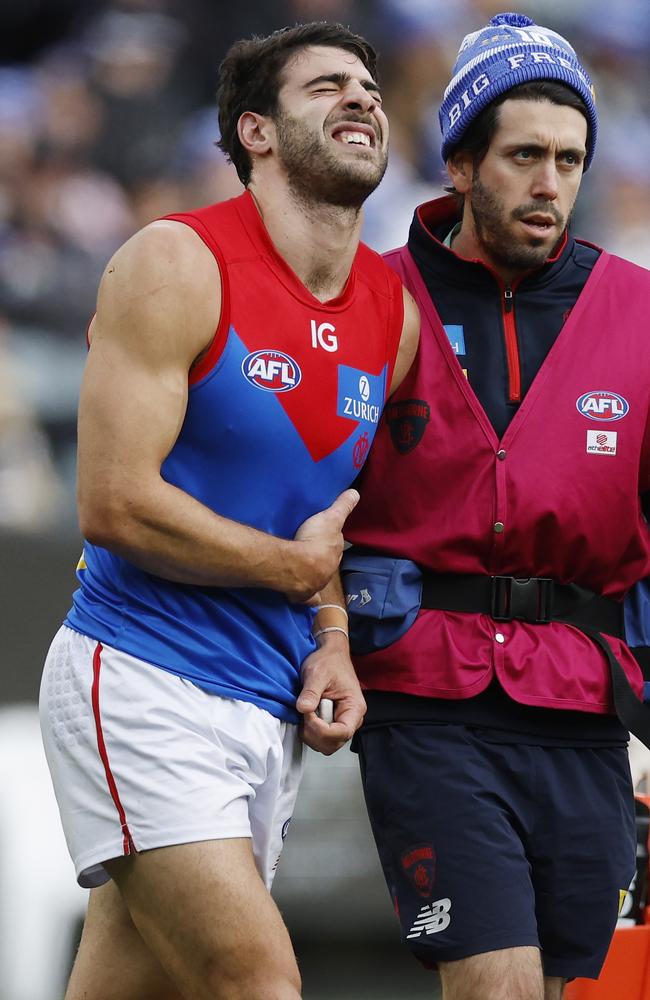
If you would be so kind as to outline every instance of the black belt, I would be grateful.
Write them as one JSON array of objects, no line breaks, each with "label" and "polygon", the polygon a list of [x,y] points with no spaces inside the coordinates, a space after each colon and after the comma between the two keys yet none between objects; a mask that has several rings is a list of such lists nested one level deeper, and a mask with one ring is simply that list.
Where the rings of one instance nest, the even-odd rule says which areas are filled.
[{"label": "black belt", "polygon": [[559,584],[549,578],[520,579],[508,576],[494,576],[451,574],[434,574],[423,570],[422,608],[488,614],[496,621],[519,620],[535,624],[544,624],[553,621],[569,622],[580,628],[585,625],[624,639],[623,603],[596,594],[574,584]]},{"label": "black belt", "polygon": [[[614,703],[618,717],[629,730],[650,748],[650,711],[636,696],[622,667],[602,633],[625,639],[623,604],[573,584],[560,584],[548,578],[521,579],[503,576],[448,574],[434,574],[422,569],[423,579],[422,608],[488,614],[497,622],[518,620],[540,625],[555,622],[573,625],[596,643],[606,656],[610,670]],[[647,656],[637,657],[643,669],[647,664]]]}]

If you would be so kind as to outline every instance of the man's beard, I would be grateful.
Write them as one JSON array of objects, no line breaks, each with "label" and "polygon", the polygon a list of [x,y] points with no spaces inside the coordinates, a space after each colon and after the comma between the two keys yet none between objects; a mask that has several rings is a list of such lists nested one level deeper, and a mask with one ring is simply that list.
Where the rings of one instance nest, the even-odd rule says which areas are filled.
[{"label": "man's beard", "polygon": [[556,243],[568,222],[560,214],[553,204],[546,202],[531,202],[512,211],[508,219],[503,202],[495,192],[485,187],[480,180],[479,171],[475,169],[470,199],[477,241],[487,254],[496,264],[514,271],[526,271],[542,266],[548,258],[553,248],[542,238],[529,238],[528,242],[515,242],[511,223],[537,212],[552,216],[556,224]]},{"label": "man's beard", "polygon": [[[328,147],[324,134],[318,134],[310,130],[301,120],[280,111],[275,120],[278,139],[278,154],[287,176],[290,188],[299,201],[311,205],[324,204],[338,207],[359,209],[381,180],[386,170],[387,158],[385,152],[381,159],[374,161],[359,156],[354,162],[350,159],[345,162],[337,157],[334,150]],[[352,122],[354,118],[349,117],[344,120]]]}]

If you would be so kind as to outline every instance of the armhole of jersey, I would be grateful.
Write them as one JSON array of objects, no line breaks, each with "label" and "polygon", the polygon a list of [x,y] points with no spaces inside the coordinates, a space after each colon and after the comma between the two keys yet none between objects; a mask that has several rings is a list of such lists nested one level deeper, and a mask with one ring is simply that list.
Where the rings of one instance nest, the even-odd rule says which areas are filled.
[{"label": "armhole of jersey", "polygon": [[389,359],[385,390],[385,400],[389,395],[404,325],[405,314],[403,285],[398,276],[392,270],[388,276],[389,287],[393,285],[392,307],[390,311],[391,317],[387,332],[387,355]]},{"label": "armhole of jersey", "polygon": [[188,379],[190,387],[195,385],[209,374],[215,366],[222,354],[226,344],[230,322],[230,297],[227,266],[222,252],[200,220],[192,216],[172,215],[165,217],[170,221],[180,222],[193,229],[210,251],[216,260],[220,275],[221,283],[221,312],[220,319],[211,343],[199,361],[190,369]]}]

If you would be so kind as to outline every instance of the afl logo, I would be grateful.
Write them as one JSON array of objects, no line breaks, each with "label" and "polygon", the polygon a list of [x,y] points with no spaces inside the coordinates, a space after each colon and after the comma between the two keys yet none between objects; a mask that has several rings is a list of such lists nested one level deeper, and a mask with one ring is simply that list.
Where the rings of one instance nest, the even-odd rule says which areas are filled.
[{"label": "afl logo", "polygon": [[302,375],[299,365],[289,356],[281,352],[269,350],[261,350],[249,354],[244,358],[241,368],[246,379],[253,385],[264,390],[276,393],[286,392],[295,388],[300,383]]},{"label": "afl logo", "polygon": [[629,412],[629,404],[622,396],[616,393],[602,390],[596,390],[583,394],[576,402],[577,410],[587,418],[599,421],[614,421],[622,418]]}]

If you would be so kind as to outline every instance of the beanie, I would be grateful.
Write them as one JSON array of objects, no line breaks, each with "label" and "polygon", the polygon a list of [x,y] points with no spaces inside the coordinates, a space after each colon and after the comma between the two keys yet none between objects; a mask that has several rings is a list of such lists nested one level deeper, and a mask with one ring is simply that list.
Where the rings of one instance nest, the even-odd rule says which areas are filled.
[{"label": "beanie", "polygon": [[549,80],[563,83],[574,90],[585,103],[589,123],[584,170],[588,168],[593,156],[598,127],[593,85],[571,46],[562,36],[550,29],[538,25],[527,16],[516,13],[502,13],[494,16],[485,28],[467,35],[461,45],[451,80],[445,92],[439,115],[443,139],[441,151],[445,161],[475,118],[493,101],[516,86],[535,80]]}]

